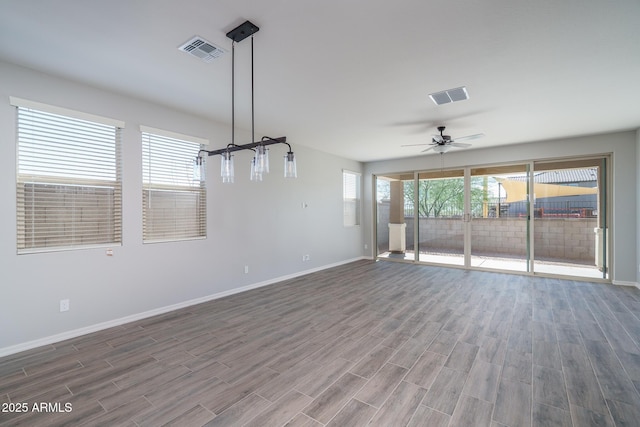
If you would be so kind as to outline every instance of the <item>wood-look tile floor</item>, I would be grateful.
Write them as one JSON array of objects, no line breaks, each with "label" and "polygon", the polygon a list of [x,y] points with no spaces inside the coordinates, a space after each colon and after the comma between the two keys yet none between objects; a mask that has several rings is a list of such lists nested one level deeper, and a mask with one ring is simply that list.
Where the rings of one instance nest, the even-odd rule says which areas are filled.
[{"label": "wood-look tile floor", "polygon": [[[0,412],[0,425],[53,426],[57,425],[192,426],[367,426],[621,426],[640,425],[640,292],[636,288],[384,262],[361,261],[0,359],[0,403],[5,410],[27,402],[28,413]],[[52,412],[32,412],[33,403],[50,403]]]}]

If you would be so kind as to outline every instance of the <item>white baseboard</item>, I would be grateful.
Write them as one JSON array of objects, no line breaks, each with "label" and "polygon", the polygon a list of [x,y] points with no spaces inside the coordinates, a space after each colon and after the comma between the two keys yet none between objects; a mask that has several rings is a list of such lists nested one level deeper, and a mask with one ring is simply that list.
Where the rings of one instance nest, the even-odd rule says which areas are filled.
[{"label": "white baseboard", "polygon": [[640,283],[627,281],[620,281],[614,280],[613,279],[612,284],[622,286],[627,286],[634,287],[638,289],[640,289]]},{"label": "white baseboard", "polygon": [[302,271],[237,288],[163,307],[88,326],[26,342],[8,347],[0,348],[0,357],[6,356],[46,345],[52,344],[84,335],[139,320],[217,299],[288,280],[316,272],[361,260],[366,259],[366,257],[359,257]]}]

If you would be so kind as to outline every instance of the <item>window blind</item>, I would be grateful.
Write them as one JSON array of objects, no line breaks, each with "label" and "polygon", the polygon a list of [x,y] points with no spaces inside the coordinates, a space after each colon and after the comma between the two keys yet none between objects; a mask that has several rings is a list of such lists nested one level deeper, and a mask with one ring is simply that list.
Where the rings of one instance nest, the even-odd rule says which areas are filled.
[{"label": "window blind", "polygon": [[360,174],[344,170],[343,173],[343,210],[344,226],[355,226],[360,224]]},{"label": "window blind", "polygon": [[202,238],[206,237],[206,189],[205,182],[194,178],[194,161],[202,147],[199,143],[171,137],[143,131],[142,136],[143,180],[143,241],[147,243]]},{"label": "window blind", "polygon": [[120,164],[120,127],[38,110],[26,107],[17,106],[17,245],[18,253],[23,253],[76,248],[99,245],[121,244],[121,187]]}]

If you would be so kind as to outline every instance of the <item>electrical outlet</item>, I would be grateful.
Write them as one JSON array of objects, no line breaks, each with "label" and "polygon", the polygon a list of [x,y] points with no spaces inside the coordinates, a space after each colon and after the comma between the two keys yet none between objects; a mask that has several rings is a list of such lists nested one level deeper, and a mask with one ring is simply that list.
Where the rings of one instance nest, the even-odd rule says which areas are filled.
[{"label": "electrical outlet", "polygon": [[368,248],[368,244],[364,244],[364,249],[367,250]]},{"label": "electrical outlet", "polygon": [[105,252],[107,256],[113,256],[113,249],[109,248],[105,250]]},{"label": "electrical outlet", "polygon": [[70,307],[70,300],[68,299],[62,299],[59,304],[60,310],[60,312],[64,312],[69,311]]},{"label": "electrical outlet", "polygon": [[309,261],[310,259],[310,255],[308,254],[304,254],[302,260],[305,261]]},{"label": "electrical outlet", "polygon": [[244,273],[247,274],[249,273],[249,267],[250,266],[246,265],[244,267]]}]

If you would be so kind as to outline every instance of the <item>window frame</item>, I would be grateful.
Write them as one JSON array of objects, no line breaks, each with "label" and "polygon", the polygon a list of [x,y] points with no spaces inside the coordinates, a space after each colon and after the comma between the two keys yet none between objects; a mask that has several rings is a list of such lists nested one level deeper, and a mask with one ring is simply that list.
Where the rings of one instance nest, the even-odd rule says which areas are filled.
[{"label": "window frame", "polygon": [[[207,201],[206,180],[199,181],[188,177],[188,172],[184,172],[184,176],[178,177],[174,180],[182,183],[170,183],[167,178],[170,174],[175,174],[177,169],[167,170],[166,162],[170,159],[179,158],[183,161],[194,160],[198,154],[208,143],[206,139],[148,126],[140,126],[140,134],[142,157],[142,220],[143,224],[142,237],[143,244],[163,243],[207,239]],[[150,144],[156,144],[156,166],[160,168],[154,177],[151,153],[154,149]],[[191,209],[197,214],[193,220],[179,216],[179,212]],[[187,219],[187,225],[192,232],[183,230],[181,235],[179,221]],[[175,152],[171,155],[168,144],[174,144],[183,148],[179,151]],[[158,202],[157,209],[149,209],[150,203],[154,199],[153,194]],[[170,215],[162,225],[162,216]],[[157,215],[157,223],[153,222]],[[187,148],[192,143],[193,147]],[[169,225],[172,220],[174,225]],[[190,149],[191,153],[185,152]]]},{"label": "window frame", "polygon": [[[360,227],[362,220],[362,199],[361,195],[362,187],[362,177],[361,173],[345,169],[342,170],[343,192],[343,225],[345,228],[352,227]],[[348,190],[347,185],[351,183],[347,182],[348,176],[354,184],[355,188]],[[355,197],[348,197],[347,191],[350,190],[355,191]]]},{"label": "window frame", "polygon": [[[125,125],[123,121],[10,96],[10,103],[16,110],[16,246],[17,254],[52,252],[118,246],[122,246],[122,185],[121,134]],[[62,153],[75,153],[72,159]]]}]

